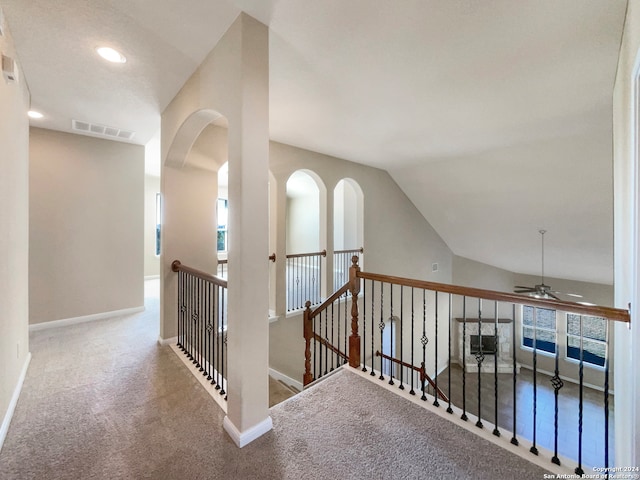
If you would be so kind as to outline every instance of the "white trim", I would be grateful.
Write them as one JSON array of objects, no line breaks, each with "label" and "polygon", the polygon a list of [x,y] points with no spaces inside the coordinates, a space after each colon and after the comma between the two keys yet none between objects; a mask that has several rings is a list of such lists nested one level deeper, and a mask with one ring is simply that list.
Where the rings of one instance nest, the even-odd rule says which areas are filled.
[{"label": "white trim", "polygon": [[39,323],[29,325],[29,332],[46,329],[55,328],[92,321],[100,320],[113,317],[130,315],[141,312],[145,310],[145,306],[136,307],[88,315]]},{"label": "white trim", "polygon": [[178,340],[178,336],[173,337],[164,339],[162,337],[158,337],[158,344],[162,346],[166,346],[174,344],[177,344]]},{"label": "white trim", "polygon": [[273,425],[271,417],[267,416],[264,420],[241,433],[232,422],[227,415],[223,421],[223,426],[231,438],[238,447],[241,448],[255,440],[272,429]]},{"label": "white trim", "polygon": [[[144,280],[146,281],[149,280],[153,280],[161,278],[159,274],[154,274],[156,275],[152,275],[144,276]],[[159,255],[156,255],[156,257],[159,257]]]},{"label": "white trim", "polygon": [[277,380],[283,381],[286,385],[292,386],[301,392],[304,388],[302,382],[298,381],[272,368],[269,368],[269,374]]},{"label": "white trim", "polygon": [[0,452],[1,450],[7,435],[8,431],[22,388],[31,359],[31,353],[28,353],[16,386],[10,401],[5,415],[1,425],[0,426]]},{"label": "white trim", "polygon": [[[202,386],[224,412],[227,413],[227,401],[225,400],[225,396],[220,394],[220,390],[216,390],[215,386],[203,375],[180,349],[175,342],[168,344],[169,348],[173,351]],[[217,378],[218,372],[209,365],[207,364],[208,369],[212,372],[213,377]],[[223,389],[226,389],[226,381],[223,377]]]}]

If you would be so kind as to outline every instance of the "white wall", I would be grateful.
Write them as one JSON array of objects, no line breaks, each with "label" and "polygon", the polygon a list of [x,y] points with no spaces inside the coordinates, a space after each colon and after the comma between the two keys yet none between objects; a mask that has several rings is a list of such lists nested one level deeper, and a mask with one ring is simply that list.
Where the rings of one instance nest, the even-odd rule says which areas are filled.
[{"label": "white wall", "polygon": [[287,216],[287,253],[294,254],[316,252],[322,249],[320,244],[319,211],[319,198],[318,191],[311,191],[308,195],[301,195],[287,198],[286,212]]},{"label": "white wall", "polygon": [[141,146],[42,129],[32,128],[30,140],[30,240],[29,264],[30,320],[32,324],[139,307],[144,304],[143,281],[144,257],[143,249],[144,233],[144,148]]},{"label": "white wall", "polygon": [[[19,71],[19,84],[8,84],[0,76],[0,256],[0,360],[0,449],[4,440],[19,389],[21,374],[26,368],[29,350],[28,335],[28,265],[29,231],[28,209],[29,203],[29,126],[26,114],[29,107],[30,96],[23,74]],[[0,51],[13,58],[20,67],[9,28],[0,39]]]},{"label": "white wall", "polygon": [[640,72],[640,0],[629,0],[620,52],[614,92],[614,237],[615,307],[626,308],[631,305],[632,326],[620,325],[616,326],[616,376],[618,380],[615,399],[615,426],[616,466],[634,466],[640,463],[640,381],[637,376],[640,369],[640,330],[638,308],[640,301],[640,244],[640,187],[638,154],[640,150],[638,117],[639,93],[638,76]]}]

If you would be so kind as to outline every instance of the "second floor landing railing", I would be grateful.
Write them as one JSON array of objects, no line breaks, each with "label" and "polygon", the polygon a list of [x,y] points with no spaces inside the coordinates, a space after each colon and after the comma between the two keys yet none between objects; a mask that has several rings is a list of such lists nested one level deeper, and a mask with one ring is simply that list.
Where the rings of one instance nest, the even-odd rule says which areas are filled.
[{"label": "second floor landing railing", "polygon": [[177,300],[178,336],[177,345],[192,363],[226,400],[227,386],[227,326],[227,280],[184,265],[176,259],[172,264],[172,271],[178,273],[178,296]]},{"label": "second floor landing railing", "polygon": [[[348,281],[322,304],[312,309],[309,301],[304,314],[305,366],[303,381],[306,385],[345,363],[414,395],[422,390],[422,399],[466,421],[474,420],[474,426],[482,430],[488,423],[494,436],[505,436],[515,446],[528,442],[530,455],[543,455],[540,450],[549,451],[549,461],[558,465],[565,461],[575,464],[576,475],[583,475],[585,466],[609,468],[612,462],[612,447],[610,369],[613,322],[630,322],[630,311],[519,295],[364,272],[359,269],[357,256],[353,256]],[[601,325],[601,340],[595,341],[591,324]],[[595,369],[591,364],[595,354],[602,360]],[[566,321],[566,331],[557,329],[556,322]],[[431,374],[432,384],[421,375]],[[546,371],[539,365],[544,355]],[[431,389],[427,395],[425,379]]]}]

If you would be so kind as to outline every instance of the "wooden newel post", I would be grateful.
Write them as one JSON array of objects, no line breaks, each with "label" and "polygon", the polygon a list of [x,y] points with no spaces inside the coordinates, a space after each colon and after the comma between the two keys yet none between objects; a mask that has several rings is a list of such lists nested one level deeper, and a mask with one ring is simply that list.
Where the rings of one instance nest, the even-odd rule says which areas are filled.
[{"label": "wooden newel post", "polygon": [[311,372],[311,339],[313,335],[313,329],[311,315],[311,301],[306,301],[305,308],[303,315],[303,334],[305,341],[305,371],[303,377],[303,385],[305,386],[313,381],[313,376]]},{"label": "wooden newel post", "polygon": [[360,289],[360,279],[358,275],[360,268],[358,265],[358,256],[354,255],[352,258],[352,265],[349,270],[349,276],[350,290],[352,297],[351,320],[351,334],[349,338],[349,365],[355,368],[359,368],[361,364],[361,345],[359,333],[358,316],[358,297]]}]

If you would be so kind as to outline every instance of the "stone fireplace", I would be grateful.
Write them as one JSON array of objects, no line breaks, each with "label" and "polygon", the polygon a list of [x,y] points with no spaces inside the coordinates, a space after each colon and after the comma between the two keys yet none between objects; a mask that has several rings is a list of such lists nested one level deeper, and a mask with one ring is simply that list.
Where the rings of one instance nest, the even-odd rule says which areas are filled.
[{"label": "stone fireplace", "polygon": [[[513,343],[512,320],[504,318],[498,319],[497,336],[494,319],[483,319],[482,323],[481,336],[479,332],[479,322],[477,318],[466,318],[466,331],[464,331],[462,318],[456,318],[457,337],[457,360],[460,365],[465,365],[467,372],[478,372],[478,364],[476,356],[480,349],[480,342],[484,356],[481,367],[481,371],[487,373],[493,373],[497,362],[498,373],[511,373],[513,369]],[[516,366],[517,373],[519,373],[519,365]],[[467,338],[463,341],[463,332]],[[466,348],[463,353],[463,343]],[[495,357],[493,352],[498,353]]]}]

